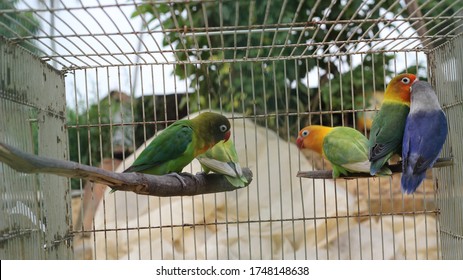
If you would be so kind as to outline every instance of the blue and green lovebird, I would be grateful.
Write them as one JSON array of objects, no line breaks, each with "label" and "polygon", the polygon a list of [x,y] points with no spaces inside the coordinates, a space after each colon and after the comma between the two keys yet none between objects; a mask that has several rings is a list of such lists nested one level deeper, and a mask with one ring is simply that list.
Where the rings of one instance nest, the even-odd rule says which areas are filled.
[{"label": "blue and green lovebird", "polygon": [[231,139],[227,141],[221,141],[214,146],[205,153],[197,157],[203,168],[206,173],[208,173],[211,171],[219,174],[223,174],[230,184],[236,187],[244,187],[248,182],[242,172],[235,146]]},{"label": "blue and green lovebird", "polygon": [[[321,155],[331,163],[333,170],[333,178],[337,178],[342,174],[347,176],[350,173],[360,172],[361,173],[370,173],[370,162],[368,158],[368,139],[359,131],[350,127],[332,127],[317,125],[310,125],[300,130],[296,142],[299,149],[309,149]],[[392,174],[388,168],[384,167],[377,174],[384,175]]]},{"label": "blue and green lovebird", "polygon": [[226,117],[216,113],[208,112],[203,112],[196,117],[190,120],[178,120],[161,132],[143,151],[129,168],[123,172],[138,172],[156,175],[162,175],[172,173],[178,173],[195,158],[209,149],[222,140],[227,141],[230,136],[230,122]]},{"label": "blue and green lovebird", "polygon": [[402,142],[406,119],[410,109],[410,87],[417,78],[414,74],[400,74],[391,80],[386,89],[381,107],[378,113],[374,118],[370,132],[370,136],[368,145],[369,149],[369,159],[371,163],[370,174],[375,175],[387,162],[394,154],[400,155],[402,150]]},{"label": "blue and green lovebird", "polygon": [[402,167],[401,188],[404,193],[414,193],[426,175],[426,170],[434,165],[446,139],[448,132],[446,117],[440,106],[436,95],[432,87],[429,83],[422,81],[415,81],[411,89],[411,99],[410,112],[407,118],[406,123],[403,140],[402,159],[403,163]]}]

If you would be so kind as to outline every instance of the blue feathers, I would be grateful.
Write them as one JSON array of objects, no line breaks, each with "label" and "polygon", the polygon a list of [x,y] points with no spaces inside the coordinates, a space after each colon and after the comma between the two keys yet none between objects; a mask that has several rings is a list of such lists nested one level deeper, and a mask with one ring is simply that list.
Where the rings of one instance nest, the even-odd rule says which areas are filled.
[{"label": "blue feathers", "polygon": [[409,194],[414,192],[425,178],[427,169],[432,167],[436,160],[442,148],[448,133],[446,116],[441,109],[434,91],[427,82],[417,81],[412,86],[412,90],[410,112],[407,118],[403,139],[402,148],[403,171],[401,181],[402,191]]}]

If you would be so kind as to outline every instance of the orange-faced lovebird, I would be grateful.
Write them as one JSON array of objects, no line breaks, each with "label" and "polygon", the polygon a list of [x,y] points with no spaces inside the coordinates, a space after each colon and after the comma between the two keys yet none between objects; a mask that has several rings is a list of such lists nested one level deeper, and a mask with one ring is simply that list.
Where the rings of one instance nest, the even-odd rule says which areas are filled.
[{"label": "orange-faced lovebird", "polygon": [[134,162],[134,164],[123,172],[138,172],[156,175],[162,175],[172,173],[178,173],[196,157],[208,150],[221,140],[228,140],[230,136],[230,122],[226,117],[216,113],[209,112],[205,112],[190,120],[178,120],[161,132],[143,151]]},{"label": "orange-faced lovebird", "polygon": [[433,89],[429,83],[422,81],[415,81],[412,86],[411,91],[411,99],[410,112],[407,118],[403,139],[402,159],[403,163],[402,170],[403,171],[401,181],[402,191],[409,194],[414,193],[417,188],[425,177],[427,169],[432,167],[436,160],[441,150],[447,136],[448,130],[446,117],[440,106],[436,95]]},{"label": "orange-faced lovebird", "polygon": [[227,141],[221,141],[219,142],[205,153],[198,156],[197,158],[201,164],[205,172],[208,173],[211,171],[225,176],[229,183],[236,187],[244,187],[248,181],[242,172],[235,146],[231,139]]},{"label": "orange-faced lovebird", "polygon": [[378,113],[373,120],[368,146],[369,148],[369,159],[371,163],[370,174],[375,175],[387,162],[394,154],[401,155],[402,140],[406,119],[410,109],[410,88],[413,82],[417,79],[415,75],[411,74],[400,74],[391,80],[386,89],[381,107]]},{"label": "orange-faced lovebird", "polygon": [[[370,173],[370,163],[368,157],[368,141],[366,137],[357,130],[349,127],[330,127],[318,125],[311,125],[300,130],[296,143],[299,149],[309,149],[314,151],[321,155],[332,164],[333,172],[333,178],[338,178],[341,174],[346,175],[350,172]],[[382,175],[391,174],[391,171],[386,167],[384,167],[377,173]]]}]

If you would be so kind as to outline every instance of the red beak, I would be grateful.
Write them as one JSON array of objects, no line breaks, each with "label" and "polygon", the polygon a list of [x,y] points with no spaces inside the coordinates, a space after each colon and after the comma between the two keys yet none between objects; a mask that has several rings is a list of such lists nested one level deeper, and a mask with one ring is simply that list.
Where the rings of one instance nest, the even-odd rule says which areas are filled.
[{"label": "red beak", "polygon": [[298,137],[296,141],[296,145],[297,145],[299,149],[303,149],[304,147],[303,139],[302,137]]},{"label": "red beak", "polygon": [[224,139],[224,143],[228,141],[231,135],[231,131],[230,130],[226,132],[225,135]]}]

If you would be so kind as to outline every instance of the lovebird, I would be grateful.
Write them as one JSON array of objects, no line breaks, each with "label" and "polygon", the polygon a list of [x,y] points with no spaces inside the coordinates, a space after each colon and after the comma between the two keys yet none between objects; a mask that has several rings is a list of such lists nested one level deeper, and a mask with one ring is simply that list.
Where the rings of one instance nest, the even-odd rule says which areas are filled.
[{"label": "lovebird", "polygon": [[[341,174],[346,175],[350,172],[370,173],[370,162],[368,156],[368,139],[359,131],[350,127],[330,127],[318,125],[310,125],[300,130],[296,142],[299,149],[309,149],[314,151],[321,155],[332,164],[333,172],[333,178],[338,178]],[[391,172],[386,166],[377,173],[382,175],[391,174]]]},{"label": "lovebird", "polygon": [[370,174],[375,175],[387,162],[394,154],[400,155],[402,150],[402,144],[403,134],[407,117],[410,109],[410,87],[417,78],[414,74],[400,74],[391,80],[386,89],[381,107],[379,111],[373,120],[368,143],[369,155],[369,159],[371,163]]},{"label": "lovebird", "polygon": [[209,112],[205,112],[190,120],[179,120],[175,122],[162,131],[141,153],[130,167],[123,172],[138,172],[156,175],[172,174],[180,179],[177,174],[196,157],[205,152],[222,140],[227,141],[230,136],[230,122],[226,117],[216,113]]},{"label": "lovebird", "polygon": [[205,153],[198,156],[197,158],[201,164],[206,174],[212,171],[219,174],[223,174],[230,184],[238,188],[243,187],[248,183],[248,180],[244,177],[239,161],[235,146],[231,139],[227,141],[223,140],[219,142]]},{"label": "lovebird", "polygon": [[429,83],[422,81],[415,81],[412,86],[411,91],[411,99],[410,112],[406,120],[406,124],[403,139],[402,159],[403,163],[402,167],[401,188],[403,192],[409,194],[414,193],[426,175],[426,170],[432,167],[436,160],[442,148],[448,134],[448,130],[446,117],[440,106],[436,95],[433,89]]}]

